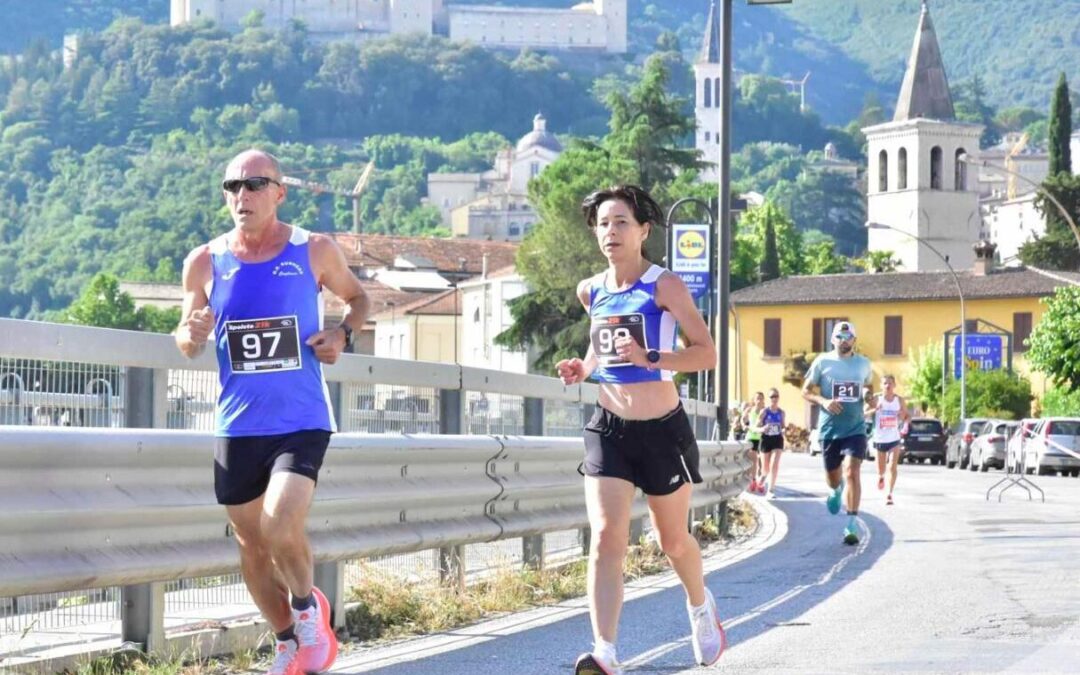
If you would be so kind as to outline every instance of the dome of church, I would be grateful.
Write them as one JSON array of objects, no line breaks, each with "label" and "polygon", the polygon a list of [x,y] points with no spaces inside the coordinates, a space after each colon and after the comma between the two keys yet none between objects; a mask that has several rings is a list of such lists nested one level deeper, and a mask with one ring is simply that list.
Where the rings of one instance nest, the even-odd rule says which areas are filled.
[{"label": "dome of church", "polygon": [[516,151],[521,152],[525,151],[535,146],[543,147],[554,152],[561,153],[564,148],[554,135],[546,130],[546,119],[539,112],[534,118],[534,123],[533,130],[520,138],[516,145]]}]

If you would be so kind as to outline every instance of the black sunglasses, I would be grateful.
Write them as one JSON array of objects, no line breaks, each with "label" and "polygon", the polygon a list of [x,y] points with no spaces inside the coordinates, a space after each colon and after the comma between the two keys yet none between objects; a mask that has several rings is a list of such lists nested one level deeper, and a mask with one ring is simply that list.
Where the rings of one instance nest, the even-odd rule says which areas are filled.
[{"label": "black sunglasses", "polygon": [[222,190],[236,195],[242,187],[251,192],[258,192],[264,190],[272,183],[276,185],[282,184],[272,178],[257,176],[244,179],[232,179],[224,180],[222,184]]},{"label": "black sunglasses", "polygon": [[779,395],[770,395],[769,398],[772,399],[778,399],[779,397]]}]

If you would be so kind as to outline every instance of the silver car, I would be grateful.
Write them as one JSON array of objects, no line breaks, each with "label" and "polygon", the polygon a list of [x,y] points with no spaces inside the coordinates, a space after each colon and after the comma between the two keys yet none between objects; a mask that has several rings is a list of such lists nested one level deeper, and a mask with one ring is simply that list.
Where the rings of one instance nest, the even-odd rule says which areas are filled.
[{"label": "silver car", "polygon": [[1065,475],[1080,476],[1080,418],[1053,417],[1043,419],[1033,431],[1033,435],[1024,446],[1026,472],[1031,473],[1037,472],[1041,475],[1050,475],[1056,472]]},{"label": "silver car", "polygon": [[985,423],[973,440],[971,446],[969,467],[971,471],[980,470],[985,473],[991,467],[1004,469],[1006,457],[1006,441],[1013,434],[1019,423],[1014,421],[990,420]]}]

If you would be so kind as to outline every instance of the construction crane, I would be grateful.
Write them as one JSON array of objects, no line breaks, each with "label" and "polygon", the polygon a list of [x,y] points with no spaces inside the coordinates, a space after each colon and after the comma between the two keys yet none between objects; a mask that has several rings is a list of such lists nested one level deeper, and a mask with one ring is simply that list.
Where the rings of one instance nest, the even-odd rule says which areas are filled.
[{"label": "construction crane", "polygon": [[312,191],[318,194],[328,193],[352,199],[353,211],[353,233],[360,233],[361,229],[360,212],[360,198],[374,171],[374,161],[369,161],[363,170],[356,184],[352,190],[347,192],[325,184],[306,180],[290,176],[283,176],[281,182],[286,185]]}]

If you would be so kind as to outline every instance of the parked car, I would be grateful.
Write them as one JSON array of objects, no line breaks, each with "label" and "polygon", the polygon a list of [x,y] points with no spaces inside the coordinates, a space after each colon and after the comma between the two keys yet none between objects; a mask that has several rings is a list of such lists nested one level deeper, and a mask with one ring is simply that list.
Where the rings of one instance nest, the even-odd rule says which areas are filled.
[{"label": "parked car", "polygon": [[1033,431],[1033,435],[1024,446],[1026,469],[1028,473],[1038,472],[1039,475],[1050,475],[1056,471],[1063,475],[1080,476],[1080,458],[1065,452],[1066,449],[1080,454],[1080,418],[1053,417],[1043,419]]},{"label": "parked car", "polygon": [[935,465],[945,463],[946,453],[946,434],[942,424],[939,420],[932,418],[914,418],[909,421],[907,432],[903,439],[903,456],[909,462],[924,462],[928,460]]},{"label": "parked car", "polygon": [[962,469],[968,468],[970,456],[970,447],[977,429],[981,428],[988,418],[969,418],[962,421],[952,428],[946,446],[946,464],[949,469],[958,466]]},{"label": "parked car", "polygon": [[1011,466],[1014,473],[1020,473],[1022,466],[1024,448],[1027,442],[1031,437],[1034,429],[1040,420],[1036,418],[1024,418],[1019,424],[1007,443],[1006,460],[1007,464]]},{"label": "parked car", "polygon": [[1004,469],[1006,458],[1006,442],[1020,424],[1015,421],[989,420],[983,426],[973,440],[971,445],[969,467],[971,471],[980,470],[985,473],[991,467]]}]

